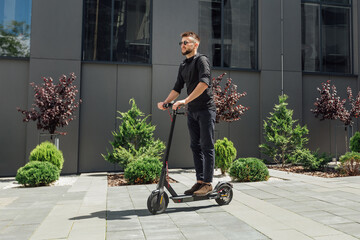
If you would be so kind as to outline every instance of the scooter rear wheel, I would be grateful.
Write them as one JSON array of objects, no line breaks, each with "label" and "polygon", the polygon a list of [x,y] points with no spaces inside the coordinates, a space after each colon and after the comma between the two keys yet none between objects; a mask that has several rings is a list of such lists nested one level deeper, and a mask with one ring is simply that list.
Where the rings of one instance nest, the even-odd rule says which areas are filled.
[{"label": "scooter rear wheel", "polygon": [[216,202],[220,205],[226,205],[230,203],[233,197],[233,191],[231,187],[227,185],[222,185],[224,186],[221,186],[218,192],[219,192],[220,197],[215,199]]},{"label": "scooter rear wheel", "polygon": [[169,202],[168,194],[165,192],[162,193],[162,197],[160,200],[160,204],[158,208],[156,208],[156,204],[158,199],[159,194],[150,194],[147,201],[147,207],[150,212],[150,213],[154,214],[161,213],[165,212]]}]

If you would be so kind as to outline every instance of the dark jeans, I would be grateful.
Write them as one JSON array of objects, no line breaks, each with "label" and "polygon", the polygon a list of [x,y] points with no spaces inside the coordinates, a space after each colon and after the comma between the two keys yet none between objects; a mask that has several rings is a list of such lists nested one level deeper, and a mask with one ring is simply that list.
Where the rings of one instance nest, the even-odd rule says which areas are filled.
[{"label": "dark jeans", "polygon": [[190,134],[191,145],[190,146],[192,150],[193,154],[193,158],[196,172],[196,179],[206,182],[212,182],[214,170],[215,157],[214,142],[214,133],[216,112],[212,110],[202,110],[193,112],[189,111],[188,114],[188,126]]}]

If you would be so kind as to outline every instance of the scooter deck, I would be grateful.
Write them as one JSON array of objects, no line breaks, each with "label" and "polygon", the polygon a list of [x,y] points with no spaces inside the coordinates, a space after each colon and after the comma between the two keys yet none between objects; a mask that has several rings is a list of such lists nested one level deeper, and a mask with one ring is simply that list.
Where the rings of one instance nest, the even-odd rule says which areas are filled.
[{"label": "scooter deck", "polygon": [[171,196],[170,199],[172,199],[174,203],[180,203],[185,202],[198,201],[202,200],[213,199],[217,198],[217,192],[212,192],[204,196],[185,195]]}]

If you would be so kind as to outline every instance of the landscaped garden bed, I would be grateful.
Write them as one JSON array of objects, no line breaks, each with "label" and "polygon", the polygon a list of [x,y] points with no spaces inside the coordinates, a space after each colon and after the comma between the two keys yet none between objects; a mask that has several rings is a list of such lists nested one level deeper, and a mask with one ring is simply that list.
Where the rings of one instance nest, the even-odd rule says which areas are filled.
[{"label": "landscaped garden bed", "polygon": [[[108,186],[111,187],[121,186],[130,185],[134,185],[143,184],[142,182],[130,183],[126,180],[123,173],[120,173],[116,174],[108,174],[107,178],[108,182]],[[169,177],[168,181],[171,183],[176,183],[177,181]],[[158,180],[154,180],[151,182],[146,184],[157,184],[158,182]]]},{"label": "landscaped garden bed", "polygon": [[282,167],[281,165],[268,165],[268,168],[271,169],[289,172],[302,174],[319,177],[327,178],[344,177],[349,176],[348,174],[344,173],[337,169],[335,169],[331,167],[326,168],[322,171],[318,170],[310,170],[306,169],[302,166],[287,165]]}]

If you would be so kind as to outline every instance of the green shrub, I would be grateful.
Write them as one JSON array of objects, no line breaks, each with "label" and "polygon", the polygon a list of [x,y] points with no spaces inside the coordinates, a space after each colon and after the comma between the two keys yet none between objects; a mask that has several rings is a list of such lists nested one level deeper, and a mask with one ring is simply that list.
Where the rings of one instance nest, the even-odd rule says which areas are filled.
[{"label": "green shrub", "polygon": [[139,158],[138,160],[130,162],[127,166],[124,172],[125,179],[130,183],[132,184],[137,183],[150,183],[154,182],[154,180],[158,179],[161,173],[162,165],[162,163],[155,157],[142,157],[144,158]]},{"label": "green shrub", "polygon": [[289,158],[289,160],[293,163],[302,165],[305,169],[312,170],[316,170],[320,168],[320,163],[318,160],[310,150],[305,148],[303,149],[296,149],[293,153]]},{"label": "green shrub", "polygon": [[293,120],[293,111],[287,108],[288,103],[286,101],[288,97],[287,95],[279,96],[279,104],[275,104],[275,107],[273,108],[274,112],[270,112],[270,116],[264,122],[263,129],[264,127],[264,137],[266,142],[260,145],[261,152],[270,157],[277,163],[281,163],[282,165],[289,160],[289,158],[296,149],[303,148],[306,143],[308,142],[308,138],[305,137],[309,132],[306,126],[301,127],[298,123],[295,127],[295,125],[298,120]]},{"label": "green shrub", "polygon": [[265,181],[269,179],[269,172],[266,166],[263,162],[262,160],[255,158],[239,158],[232,163],[229,171],[229,175],[231,176],[234,181],[246,182]]},{"label": "green shrub", "polygon": [[46,141],[36,146],[36,148],[31,151],[29,159],[31,161],[36,161],[49,162],[53,164],[55,166],[61,171],[61,170],[63,166],[64,160],[62,152],[56,148],[56,147],[53,143]]},{"label": "green shrub", "polygon": [[339,159],[343,168],[349,176],[354,176],[359,174],[360,164],[360,153],[356,152],[347,152],[346,154],[341,156],[340,159]]},{"label": "green shrub", "polygon": [[313,151],[313,155],[317,158],[318,163],[319,161],[320,168],[321,168],[325,167],[328,163],[332,161],[333,156],[332,155],[325,152],[321,153],[318,152],[318,150],[314,152]]},{"label": "green shrub", "polygon": [[360,132],[356,132],[353,137],[350,138],[350,150],[354,152],[360,152]]},{"label": "green shrub", "polygon": [[224,174],[229,169],[231,164],[236,157],[236,152],[237,154],[236,148],[234,147],[232,142],[230,141],[225,137],[223,140],[220,139],[216,141],[215,146],[215,165],[216,167],[221,169],[221,173]]},{"label": "green shrub", "polygon": [[60,170],[55,166],[49,162],[43,161],[45,162],[37,161],[32,161],[28,163],[25,166],[18,169],[17,174],[15,179],[21,184],[32,187],[44,185],[48,185],[53,182],[59,179],[60,174]]},{"label": "green shrub", "polygon": [[117,112],[122,116],[117,118],[122,121],[117,131],[112,132],[114,139],[111,143],[112,147],[111,151],[108,150],[106,155],[102,154],[103,158],[107,161],[117,164],[125,170],[129,163],[145,156],[151,156],[160,159],[163,153],[165,146],[163,142],[159,140],[155,140],[153,136],[155,130],[155,126],[147,122],[148,116],[144,117],[144,113],[140,111],[136,104],[134,99],[130,99],[131,109],[126,112]]}]

